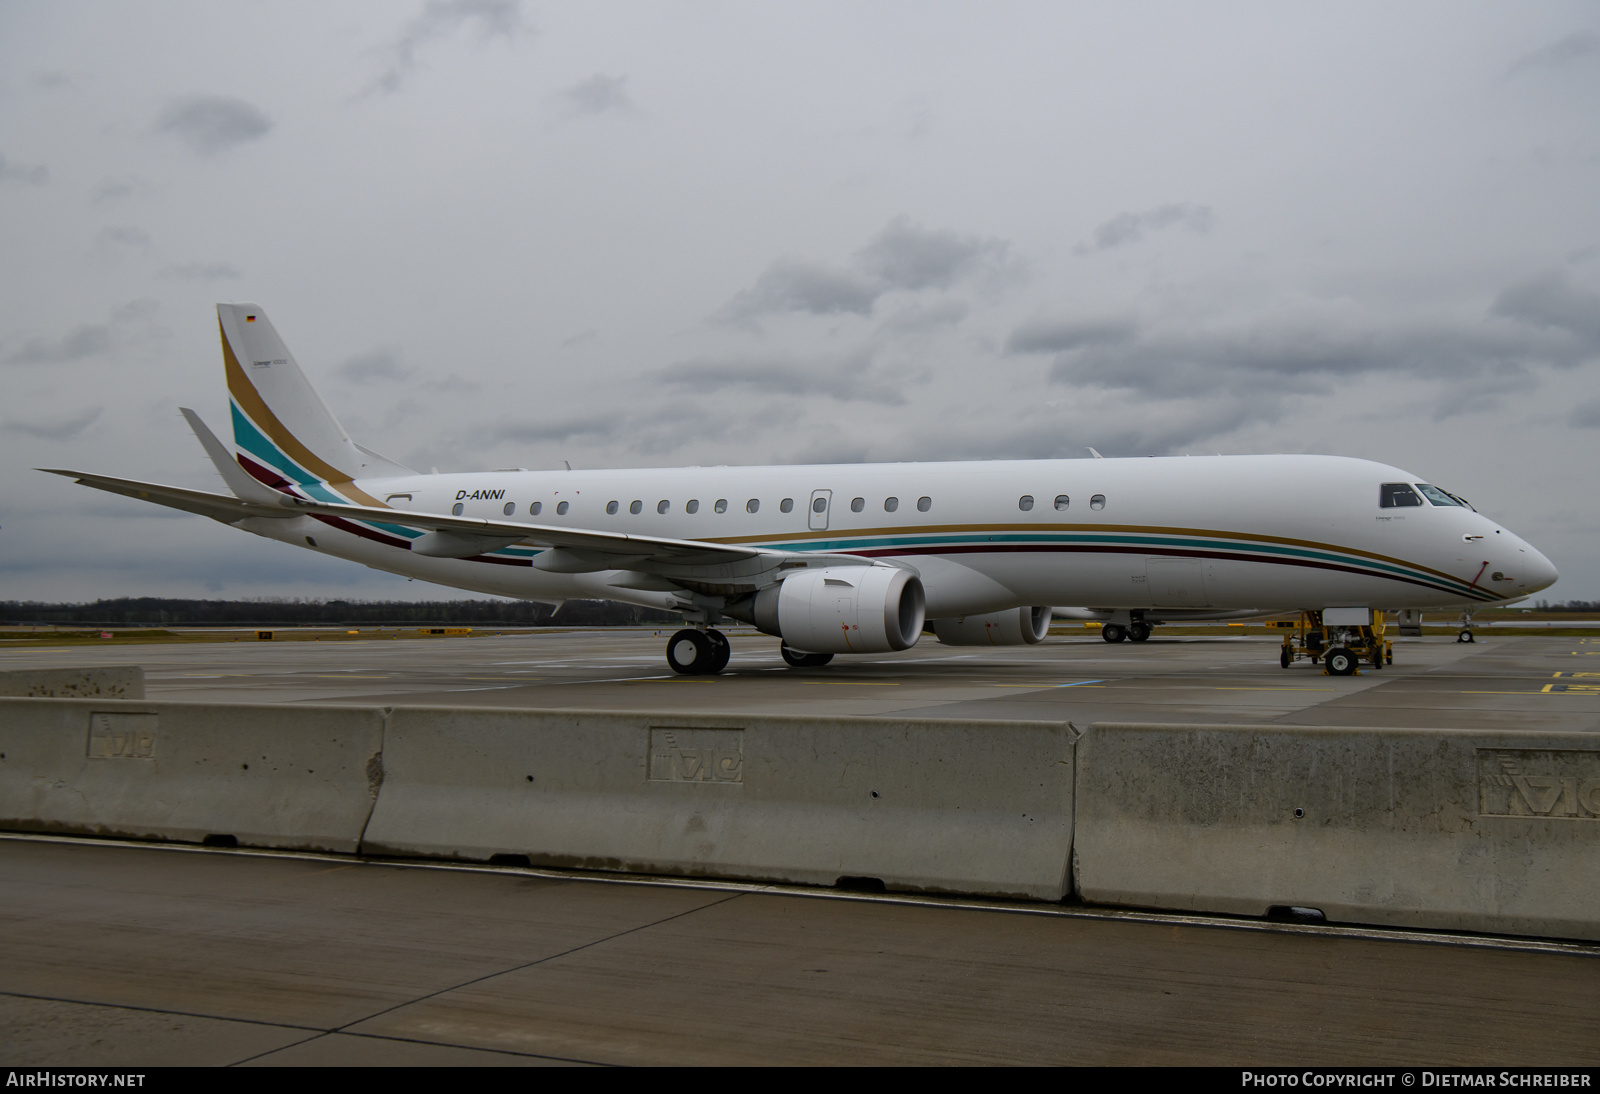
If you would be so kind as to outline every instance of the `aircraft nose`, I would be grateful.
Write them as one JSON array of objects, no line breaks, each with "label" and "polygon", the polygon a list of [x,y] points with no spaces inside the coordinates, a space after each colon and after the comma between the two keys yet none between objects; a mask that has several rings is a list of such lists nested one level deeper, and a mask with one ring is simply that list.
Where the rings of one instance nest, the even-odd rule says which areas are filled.
[{"label": "aircraft nose", "polygon": [[1557,569],[1543,554],[1530,546],[1526,546],[1520,562],[1520,567],[1526,576],[1526,584],[1528,592],[1535,592],[1546,588],[1555,583],[1559,576]]}]

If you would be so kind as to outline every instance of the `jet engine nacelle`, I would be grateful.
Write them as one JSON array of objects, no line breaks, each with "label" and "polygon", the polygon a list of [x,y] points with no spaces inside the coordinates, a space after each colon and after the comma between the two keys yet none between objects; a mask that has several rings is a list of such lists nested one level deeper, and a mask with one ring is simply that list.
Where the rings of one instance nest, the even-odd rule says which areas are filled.
[{"label": "jet engine nacelle", "polygon": [[925,593],[920,579],[909,570],[887,566],[858,566],[800,570],[784,579],[780,585],[760,591],[754,599],[752,622],[763,632],[780,636],[792,650],[815,653],[876,653],[906,650],[918,642],[925,620]]},{"label": "jet engine nacelle", "polygon": [[953,646],[1038,644],[1047,636],[1053,612],[1051,607],[1026,607],[982,615],[932,620],[933,629],[940,643]]}]

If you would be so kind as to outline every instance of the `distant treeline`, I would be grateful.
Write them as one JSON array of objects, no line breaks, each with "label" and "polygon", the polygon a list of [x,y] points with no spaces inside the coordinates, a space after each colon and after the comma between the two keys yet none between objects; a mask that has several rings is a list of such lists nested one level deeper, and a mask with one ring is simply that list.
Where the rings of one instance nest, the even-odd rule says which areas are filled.
[{"label": "distant treeline", "polygon": [[548,605],[522,601],[458,600],[434,602],[317,600],[305,599],[201,600],[143,597],[107,599],[81,604],[0,601],[0,625],[53,624],[100,626],[350,625],[414,625],[437,624],[493,626],[635,626],[677,622],[675,614],[604,600],[569,600],[555,610]]},{"label": "distant treeline", "polygon": [[1591,601],[1575,600],[1554,604],[1541,600],[1534,605],[1536,610],[1558,612],[1587,612],[1600,611],[1600,601]]}]

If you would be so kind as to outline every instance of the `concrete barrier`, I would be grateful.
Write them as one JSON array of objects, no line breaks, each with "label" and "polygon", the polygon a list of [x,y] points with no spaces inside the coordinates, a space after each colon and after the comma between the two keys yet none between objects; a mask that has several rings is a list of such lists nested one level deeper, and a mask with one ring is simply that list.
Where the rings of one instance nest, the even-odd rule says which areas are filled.
[{"label": "concrete barrier", "polygon": [[1072,827],[1072,727],[1065,723],[915,721],[872,718],[752,717],[396,707],[390,714],[385,743],[383,787],[363,841],[364,852],[485,860],[497,855],[524,855],[535,865],[755,879],[833,885],[842,877],[878,878],[889,888],[1061,899],[1066,894]]},{"label": "concrete barrier", "polygon": [[1275,906],[1316,908],[1332,921],[1600,940],[1600,737],[1583,733],[1095,724],[1078,742],[1073,872],[1077,891],[1087,901],[1155,908],[1260,915]]},{"label": "concrete barrier", "polygon": [[0,671],[0,697],[108,698],[141,699],[145,698],[143,669],[137,665],[116,667],[73,669],[29,669]]},{"label": "concrete barrier", "polygon": [[245,846],[356,851],[381,780],[382,710],[257,704],[199,704],[106,700],[0,698],[0,828],[186,841],[230,836]]}]

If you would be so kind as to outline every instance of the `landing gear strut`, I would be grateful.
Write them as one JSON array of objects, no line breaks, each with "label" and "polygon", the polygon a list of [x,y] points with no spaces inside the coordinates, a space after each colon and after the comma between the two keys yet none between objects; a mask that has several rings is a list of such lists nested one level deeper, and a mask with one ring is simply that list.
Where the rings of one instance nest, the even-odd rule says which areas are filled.
[{"label": "landing gear strut", "polygon": [[685,675],[707,675],[719,673],[727,666],[731,655],[731,648],[724,634],[713,629],[704,630],[686,628],[674,633],[667,645],[667,662],[675,672]]}]

